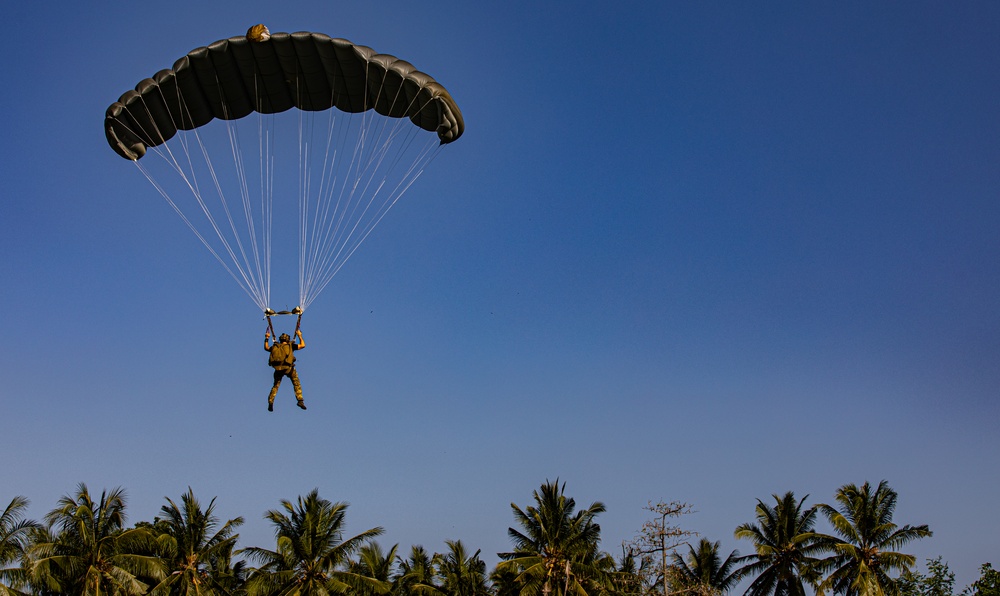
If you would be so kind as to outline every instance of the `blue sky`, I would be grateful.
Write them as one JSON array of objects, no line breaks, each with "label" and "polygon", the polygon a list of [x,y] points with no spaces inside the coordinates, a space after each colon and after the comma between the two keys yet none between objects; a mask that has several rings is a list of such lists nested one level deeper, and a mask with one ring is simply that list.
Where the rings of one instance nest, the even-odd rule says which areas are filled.
[{"label": "blue sky", "polygon": [[[683,524],[729,549],[751,550],[731,537],[736,525],[751,520],[756,499],[791,490],[814,503],[831,501],[839,485],[886,479],[899,492],[898,523],[929,524],[935,536],[908,547],[921,561],[941,555],[965,587],[1000,550],[995,504],[1000,496],[1000,405],[1000,192],[1000,6],[995,3],[733,3],[505,3],[184,2],[2,5],[4,55],[0,276],[11,362],[3,385],[2,502],[22,493],[38,519],[81,481],[94,490],[126,486],[132,520],[149,519],[190,485],[204,501],[216,495],[221,516],[246,516],[241,545],[271,545],[263,512],[316,487],[326,499],[349,501],[348,531],[385,526],[382,544],[443,550],[445,539],[461,539],[492,565],[509,544],[510,502],[525,506],[540,483],[558,477],[580,504],[604,501],[603,547],[613,553],[642,526],[647,501],[682,499],[697,509]],[[299,368],[310,411],[296,410],[285,386],[271,415],[264,410],[271,377],[261,347],[261,315],[140,174],[107,147],[102,130],[103,110],[124,91],[195,47],[242,32],[259,21],[276,31],[318,30],[406,58],[447,86],[466,116],[466,135],[440,155],[309,310]]]}]

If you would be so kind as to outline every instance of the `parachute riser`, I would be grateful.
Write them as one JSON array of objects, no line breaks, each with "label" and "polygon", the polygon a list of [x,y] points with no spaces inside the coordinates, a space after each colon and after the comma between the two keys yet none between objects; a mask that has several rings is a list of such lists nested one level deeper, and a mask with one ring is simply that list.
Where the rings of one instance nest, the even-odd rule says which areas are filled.
[{"label": "parachute riser", "polygon": [[269,308],[265,309],[264,313],[267,320],[267,329],[270,333],[272,338],[277,338],[273,326],[271,317],[281,315],[297,315],[297,318],[295,330],[296,333],[300,331],[302,314],[303,312],[301,307],[296,307],[289,311],[275,311]]}]

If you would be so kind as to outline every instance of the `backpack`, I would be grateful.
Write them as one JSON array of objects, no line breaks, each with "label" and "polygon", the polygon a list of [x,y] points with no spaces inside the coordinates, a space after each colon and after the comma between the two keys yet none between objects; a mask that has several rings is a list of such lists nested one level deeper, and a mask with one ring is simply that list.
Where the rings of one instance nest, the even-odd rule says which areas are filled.
[{"label": "backpack", "polygon": [[293,354],[293,346],[289,343],[278,343],[273,345],[270,351],[269,366],[276,368],[288,368],[294,366],[295,358]]}]

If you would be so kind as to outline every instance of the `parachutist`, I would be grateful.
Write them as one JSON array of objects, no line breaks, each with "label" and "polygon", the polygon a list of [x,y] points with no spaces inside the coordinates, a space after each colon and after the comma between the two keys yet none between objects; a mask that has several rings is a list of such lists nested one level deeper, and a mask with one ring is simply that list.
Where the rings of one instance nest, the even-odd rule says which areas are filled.
[{"label": "parachutist", "polygon": [[266,331],[265,336],[264,349],[270,353],[268,365],[274,368],[272,389],[268,397],[268,411],[273,411],[273,403],[279,388],[282,378],[286,376],[290,378],[292,382],[297,401],[297,406],[303,410],[307,409],[304,403],[301,386],[295,367],[295,358],[293,351],[304,349],[305,343],[301,331],[297,329],[295,333],[299,342],[293,344],[289,335],[283,332],[272,346],[269,341],[271,334],[270,330]]}]

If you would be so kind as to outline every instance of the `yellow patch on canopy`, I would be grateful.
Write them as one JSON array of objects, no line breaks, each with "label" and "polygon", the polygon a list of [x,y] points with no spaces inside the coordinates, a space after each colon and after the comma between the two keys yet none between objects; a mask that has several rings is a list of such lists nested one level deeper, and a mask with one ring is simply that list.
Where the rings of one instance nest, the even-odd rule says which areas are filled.
[{"label": "yellow patch on canopy", "polygon": [[270,33],[267,27],[262,24],[257,24],[249,29],[246,34],[246,38],[250,41],[255,42],[262,42],[270,39]]}]

